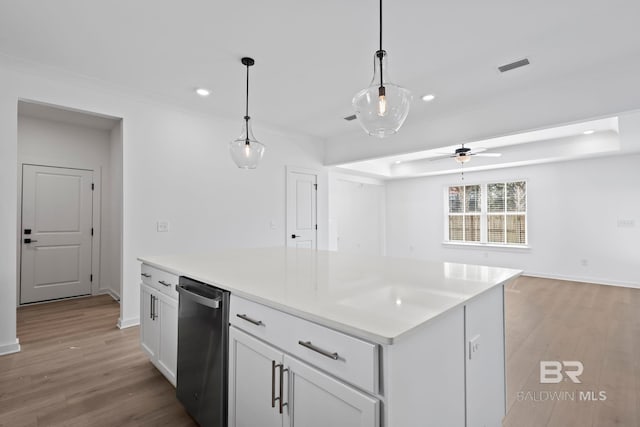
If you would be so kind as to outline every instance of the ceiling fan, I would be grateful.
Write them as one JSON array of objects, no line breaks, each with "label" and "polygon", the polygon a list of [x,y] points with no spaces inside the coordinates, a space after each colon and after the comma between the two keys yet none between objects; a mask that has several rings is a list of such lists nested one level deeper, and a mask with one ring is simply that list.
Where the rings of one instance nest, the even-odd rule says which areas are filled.
[{"label": "ceiling fan", "polygon": [[[454,158],[457,162],[462,164],[468,162],[471,158],[471,156],[488,157],[499,157],[503,154],[494,152],[486,152],[486,149],[482,148],[477,148],[473,149],[465,147],[462,143],[461,147],[456,149],[452,154],[442,154],[447,158]],[[433,158],[432,160],[438,160],[444,157]]]}]

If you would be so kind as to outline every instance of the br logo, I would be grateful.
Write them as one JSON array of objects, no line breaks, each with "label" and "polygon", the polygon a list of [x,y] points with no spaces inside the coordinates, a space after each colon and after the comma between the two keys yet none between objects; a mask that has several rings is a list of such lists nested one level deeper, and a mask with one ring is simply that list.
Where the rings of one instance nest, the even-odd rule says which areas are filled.
[{"label": "br logo", "polygon": [[584,369],[583,364],[579,361],[540,361],[540,383],[545,384],[556,384],[562,382],[565,376],[570,379],[574,383],[582,383],[578,377],[582,374]]}]

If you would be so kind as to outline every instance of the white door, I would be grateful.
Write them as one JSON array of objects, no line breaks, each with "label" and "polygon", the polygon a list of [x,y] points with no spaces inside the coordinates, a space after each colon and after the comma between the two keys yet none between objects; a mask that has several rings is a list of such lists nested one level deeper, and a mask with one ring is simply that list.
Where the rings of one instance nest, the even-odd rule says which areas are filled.
[{"label": "white door", "polygon": [[27,303],[83,295],[91,293],[92,235],[92,188],[93,172],[88,170],[69,169],[41,166],[23,165],[22,215],[21,288],[20,303]]},{"label": "white door", "polygon": [[229,344],[229,427],[282,427],[282,416],[279,411],[279,404],[273,400],[279,395],[280,387],[279,382],[281,365],[283,356],[281,352],[233,327],[230,327]]},{"label": "white door", "polygon": [[288,370],[288,390],[286,394],[288,410],[284,412],[285,421],[284,425],[288,427],[379,427],[379,400],[358,391],[331,377],[289,356],[284,356],[285,365]]},{"label": "white door", "polygon": [[287,246],[291,247],[317,249],[317,186],[318,174],[312,171],[306,171],[301,169],[287,168],[287,226],[286,230]]}]

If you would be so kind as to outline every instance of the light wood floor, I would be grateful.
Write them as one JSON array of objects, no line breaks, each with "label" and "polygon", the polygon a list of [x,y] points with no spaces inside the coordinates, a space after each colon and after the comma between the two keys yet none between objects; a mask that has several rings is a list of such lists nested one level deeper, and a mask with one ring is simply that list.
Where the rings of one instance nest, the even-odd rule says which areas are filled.
[{"label": "light wood floor", "polygon": [[[504,427],[578,427],[640,426],[640,290],[580,283],[522,277],[507,288],[506,297],[507,415]],[[541,360],[582,361],[585,370],[580,378],[581,384],[565,381],[559,384],[540,384],[539,365]],[[544,401],[518,400],[518,392],[538,392],[538,400],[544,399],[542,392],[576,392],[576,400]],[[579,391],[606,391],[606,401],[579,401]]]},{"label": "light wood floor", "polygon": [[[640,290],[522,277],[508,287],[506,292],[507,378],[508,412],[504,427],[577,427],[640,426]],[[196,426],[176,400],[173,388],[151,364],[139,348],[138,328],[117,330],[118,305],[108,295],[26,307],[18,309],[18,332],[23,352],[0,357],[0,426]],[[579,360],[585,365],[581,383],[539,384],[539,364],[541,360]],[[563,401],[545,401],[517,400],[518,392],[538,392],[543,391],[606,391],[607,401]]]},{"label": "light wood floor", "polygon": [[175,398],[175,390],[153,366],[139,348],[139,327],[117,330],[116,323],[119,313],[119,305],[110,296],[98,296],[18,308],[18,334],[22,349],[20,353],[0,357],[0,426],[14,427],[25,426],[196,426]]}]

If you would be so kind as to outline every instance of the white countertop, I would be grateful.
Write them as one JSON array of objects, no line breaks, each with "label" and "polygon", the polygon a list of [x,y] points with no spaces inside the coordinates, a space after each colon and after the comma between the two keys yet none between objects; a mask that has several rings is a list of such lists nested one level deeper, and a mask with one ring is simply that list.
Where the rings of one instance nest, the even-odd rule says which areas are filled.
[{"label": "white countertop", "polygon": [[520,270],[493,267],[397,258],[365,256],[340,252],[279,248],[261,248],[257,249],[237,249],[208,253],[139,257],[140,261],[178,275],[183,275],[228,290],[232,293],[354,336],[380,344],[391,344],[403,335],[492,288],[520,275]]}]

